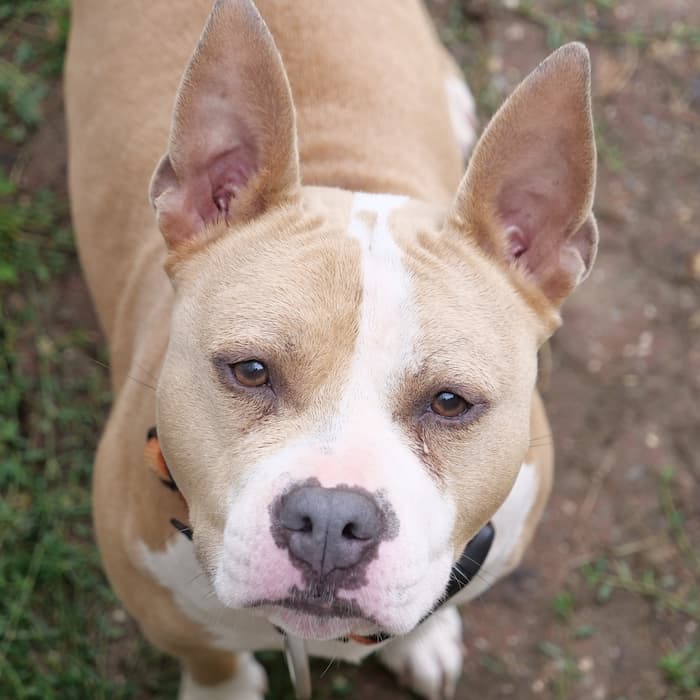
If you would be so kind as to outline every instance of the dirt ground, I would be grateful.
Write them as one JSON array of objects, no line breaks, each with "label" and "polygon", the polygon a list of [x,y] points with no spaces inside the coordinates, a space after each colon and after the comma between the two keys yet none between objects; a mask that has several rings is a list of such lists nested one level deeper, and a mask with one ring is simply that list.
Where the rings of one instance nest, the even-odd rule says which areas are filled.
[{"label": "dirt ground", "polygon": [[[601,236],[600,254],[592,276],[565,306],[563,326],[544,358],[545,392],[557,455],[556,485],[536,540],[521,569],[464,611],[467,659],[457,698],[550,698],[630,700],[700,696],[700,611],[697,600],[700,577],[700,74],[700,2],[689,0],[619,2],[566,0],[536,3],[434,0],[429,6],[449,47],[461,62],[478,101],[483,124],[505,95],[555,46],[570,38],[584,39],[591,50],[594,68],[594,103],[600,165],[596,204]],[[49,186],[65,192],[63,122],[58,86],[45,106],[46,118],[22,154],[24,187]],[[370,663],[360,672],[344,666],[314,666],[322,697],[407,698],[380,667]],[[76,270],[63,285],[63,319],[96,331],[87,295]],[[119,666],[120,643],[105,649],[112,667]]]}]

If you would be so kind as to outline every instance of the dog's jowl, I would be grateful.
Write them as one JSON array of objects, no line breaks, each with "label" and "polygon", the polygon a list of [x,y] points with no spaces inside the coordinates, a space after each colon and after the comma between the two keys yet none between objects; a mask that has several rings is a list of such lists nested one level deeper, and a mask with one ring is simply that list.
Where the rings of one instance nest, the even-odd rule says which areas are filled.
[{"label": "dog's jowl", "polygon": [[[595,175],[588,53],[579,43],[563,46],[535,69],[507,100],[476,142],[473,99],[417,1],[287,2],[235,0],[206,1],[75,0],[66,77],[72,207],[83,267],[110,347],[115,402],[95,459],[94,510],[100,552],[113,587],[151,642],[181,660],[183,700],[263,698],[266,678],[250,651],[283,648],[286,639],[312,655],[358,661],[373,652],[417,692],[428,698],[450,697],[462,669],[461,624],[456,608],[517,566],[543,509],[551,483],[552,454],[534,439],[550,433],[536,386],[538,349],[557,328],[561,303],[587,275],[595,257],[598,232],[591,212]],[[127,378],[146,372],[158,378],[155,396]]]}]

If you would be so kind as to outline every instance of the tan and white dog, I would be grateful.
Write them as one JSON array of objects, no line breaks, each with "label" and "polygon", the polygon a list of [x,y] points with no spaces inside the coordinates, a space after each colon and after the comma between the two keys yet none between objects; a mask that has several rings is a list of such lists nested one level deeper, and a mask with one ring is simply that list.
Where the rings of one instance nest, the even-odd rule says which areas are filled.
[{"label": "tan and white dog", "polygon": [[[97,453],[94,481],[94,519],[104,564],[114,589],[153,643],[181,660],[183,700],[261,698],[265,679],[250,650],[282,648],[284,634],[303,639],[312,655],[357,660],[377,648],[382,661],[430,699],[451,696],[462,665],[461,620],[452,604],[423,619],[441,599],[464,546],[490,521],[496,533],[480,572],[449,604],[472,598],[519,563],[550,490],[552,462],[548,424],[535,388],[538,349],[559,324],[559,305],[588,272],[595,256],[598,233],[591,212],[595,175],[588,54],[580,44],[566,45],[539,66],[500,109],[476,145],[463,178],[463,159],[474,139],[472,98],[416,0],[257,1],[262,18],[249,0],[219,0],[208,18],[211,0],[75,0],[66,76],[72,206],[81,259],[110,350],[115,404]],[[145,431],[156,422],[163,455],[188,507],[144,466]],[[172,528],[172,517],[192,526],[193,542]],[[378,633],[397,637],[374,647],[357,642]]]}]

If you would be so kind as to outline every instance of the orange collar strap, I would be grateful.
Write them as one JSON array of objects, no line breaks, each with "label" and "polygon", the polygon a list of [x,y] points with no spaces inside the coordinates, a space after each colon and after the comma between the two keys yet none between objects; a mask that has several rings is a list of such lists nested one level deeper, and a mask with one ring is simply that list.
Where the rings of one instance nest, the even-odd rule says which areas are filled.
[{"label": "orange collar strap", "polygon": [[[176,492],[187,508],[187,503],[179,489],[168,467],[160,447],[157,431],[155,426],[148,430],[146,444],[144,451],[145,459],[147,464],[153,473],[158,477],[162,484],[172,491]],[[189,539],[192,540],[193,531],[191,527],[172,517],[170,521],[175,528]]]}]

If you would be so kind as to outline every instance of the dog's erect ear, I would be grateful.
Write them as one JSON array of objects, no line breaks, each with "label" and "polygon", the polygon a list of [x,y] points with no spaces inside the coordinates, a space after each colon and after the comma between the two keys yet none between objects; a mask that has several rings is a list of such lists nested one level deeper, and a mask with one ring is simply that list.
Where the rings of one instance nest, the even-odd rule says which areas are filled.
[{"label": "dog's erect ear", "polygon": [[489,255],[517,268],[533,281],[555,309],[588,273],[596,255],[598,235],[591,209],[595,185],[596,157],[590,99],[590,63],[587,49],[581,44],[571,43],[557,50],[525,79],[495,115],[477,144],[447,223],[476,240]]},{"label": "dog's erect ear", "polygon": [[274,204],[294,196],[300,185],[294,111],[289,85],[279,53],[265,24],[250,0],[218,0],[183,77],[177,94],[167,153],[158,164],[151,182],[150,196],[157,213],[159,226],[168,246],[173,247],[198,235],[210,224],[225,218],[231,224],[248,219]]}]

